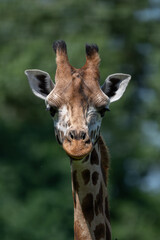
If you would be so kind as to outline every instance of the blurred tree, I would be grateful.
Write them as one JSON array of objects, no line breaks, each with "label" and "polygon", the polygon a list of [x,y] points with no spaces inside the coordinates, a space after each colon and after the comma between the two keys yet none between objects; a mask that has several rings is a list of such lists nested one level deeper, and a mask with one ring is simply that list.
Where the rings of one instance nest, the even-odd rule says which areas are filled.
[{"label": "blurred tree", "polygon": [[124,72],[132,74],[132,80],[122,100],[111,106],[111,111],[104,120],[102,131],[111,152],[111,160],[109,190],[110,194],[111,218],[113,233],[113,239],[117,238],[125,240],[138,239],[142,240],[159,239],[160,230],[157,223],[160,222],[160,193],[158,187],[160,187],[160,165],[159,161],[160,151],[160,119],[158,98],[160,90],[160,60],[159,47],[160,25],[160,3],[156,0],[128,1],[124,0],[98,1],[93,0],[76,2],[73,0],[62,1],[41,0],[29,1],[20,0],[1,0],[0,5],[0,73],[0,172],[0,239],[9,240],[29,240],[54,239],[61,240],[74,238],[72,227],[73,217],[69,161],[65,154],[55,141],[52,124],[44,109],[44,103],[34,97],[30,91],[24,72],[28,68],[37,68],[47,71],[53,76],[55,71],[54,55],[51,48],[54,40],[63,39],[67,42],[70,61],[76,67],[81,67],[85,61],[85,54],[82,50],[86,42],[97,43],[99,47],[102,61],[100,68],[102,83],[109,74],[116,72]]}]

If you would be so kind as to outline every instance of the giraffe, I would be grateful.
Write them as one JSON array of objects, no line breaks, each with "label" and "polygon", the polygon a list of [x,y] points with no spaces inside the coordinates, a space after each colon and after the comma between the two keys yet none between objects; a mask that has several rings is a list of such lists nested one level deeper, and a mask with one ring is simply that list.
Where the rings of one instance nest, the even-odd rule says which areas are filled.
[{"label": "giraffe", "polygon": [[46,72],[35,69],[30,69],[25,71],[31,88],[34,94],[45,101],[46,107],[53,119],[56,139],[66,152],[70,159],[71,169],[72,189],[74,208],[74,240],[111,240],[111,229],[108,202],[107,185],[107,181],[109,165],[109,157],[108,150],[100,134],[100,128],[102,119],[106,111],[109,111],[109,107],[110,103],[116,101],[121,98],[132,76],[120,73],[109,75],[101,87],[99,81],[100,77],[99,68],[100,59],[98,51],[98,46],[94,44],[90,45],[86,44],[86,63],[82,68],[77,69],[70,65],[68,58],[66,44],[63,40],[58,40],[53,44],[53,48],[56,54],[56,61],[57,67],[55,77],[55,84],[51,79],[50,75]]}]

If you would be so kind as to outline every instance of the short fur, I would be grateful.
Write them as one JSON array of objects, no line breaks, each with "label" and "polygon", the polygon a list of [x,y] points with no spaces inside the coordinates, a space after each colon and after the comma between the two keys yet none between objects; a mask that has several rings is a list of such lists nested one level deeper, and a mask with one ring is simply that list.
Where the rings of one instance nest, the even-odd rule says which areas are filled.
[{"label": "short fur", "polygon": [[43,71],[34,69],[24,71],[28,78],[31,89],[35,95],[45,100],[46,106],[54,120],[54,124],[55,134],[58,141],[69,156],[71,160],[72,184],[72,189],[74,205],[74,240],[111,240],[111,231],[108,204],[107,183],[109,164],[109,154],[104,142],[100,134],[100,129],[102,118],[110,103],[119,99],[123,94],[131,77],[126,74],[113,74],[108,77],[101,88],[99,82],[100,77],[99,68],[100,58],[98,52],[98,48],[96,44],[86,45],[86,63],[82,68],[77,69],[70,65],[67,54],[67,47],[64,41],[60,40],[53,43],[53,48],[56,53],[56,62],[57,66],[54,86],[49,74]]}]

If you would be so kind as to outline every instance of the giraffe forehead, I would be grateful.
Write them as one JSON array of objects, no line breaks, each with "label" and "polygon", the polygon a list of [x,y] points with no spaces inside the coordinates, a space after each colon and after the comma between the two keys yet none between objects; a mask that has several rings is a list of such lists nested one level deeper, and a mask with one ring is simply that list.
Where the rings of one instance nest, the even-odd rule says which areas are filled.
[{"label": "giraffe forehead", "polygon": [[[78,73],[74,73],[72,76],[71,80],[67,83],[61,84],[58,82],[52,92],[48,95],[47,99],[49,103],[49,104],[54,105],[59,107],[60,106],[65,103],[69,103],[71,105],[80,105],[87,106],[88,104],[91,105],[91,104],[97,106],[97,104],[104,105],[108,103],[108,98],[101,91],[99,83],[95,84],[94,80],[92,84],[85,80],[85,76],[82,74]],[[58,105],[55,103],[58,102]]]},{"label": "giraffe forehead", "polygon": [[81,104],[85,105],[89,102],[92,95],[92,94],[91,90],[87,87],[84,81],[81,77],[75,77],[77,78],[73,78],[71,83],[67,89],[66,88],[66,92],[64,96],[66,99],[70,104],[70,105],[74,105]]}]

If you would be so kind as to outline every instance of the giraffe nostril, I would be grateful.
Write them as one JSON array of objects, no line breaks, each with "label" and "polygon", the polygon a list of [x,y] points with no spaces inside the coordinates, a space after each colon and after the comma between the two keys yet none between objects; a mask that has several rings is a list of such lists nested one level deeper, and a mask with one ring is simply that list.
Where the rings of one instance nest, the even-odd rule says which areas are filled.
[{"label": "giraffe nostril", "polygon": [[85,141],[86,144],[90,144],[91,142],[89,138],[87,141]]},{"label": "giraffe nostril", "polygon": [[72,140],[74,137],[74,136],[73,132],[69,132],[69,136]]},{"label": "giraffe nostril", "polygon": [[85,140],[86,136],[86,133],[82,131],[80,133],[80,139],[81,139]]},{"label": "giraffe nostril", "polygon": [[79,132],[75,130],[71,130],[70,132],[69,130],[68,136],[70,140],[74,140],[72,139],[79,140],[86,140],[87,136],[87,133],[84,131],[79,131]]},{"label": "giraffe nostril", "polygon": [[75,130],[71,130],[68,134],[68,135],[70,139],[71,140],[76,139],[76,134]]}]

